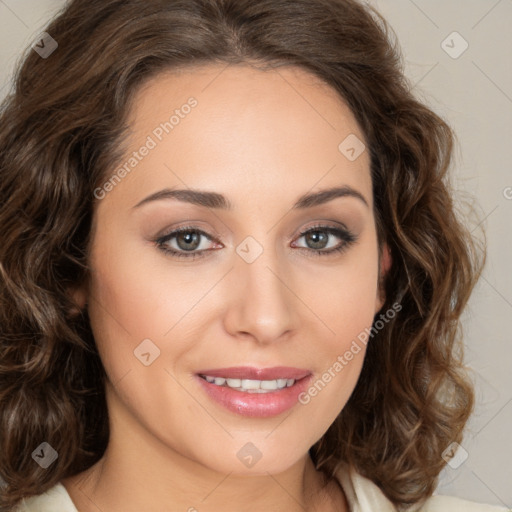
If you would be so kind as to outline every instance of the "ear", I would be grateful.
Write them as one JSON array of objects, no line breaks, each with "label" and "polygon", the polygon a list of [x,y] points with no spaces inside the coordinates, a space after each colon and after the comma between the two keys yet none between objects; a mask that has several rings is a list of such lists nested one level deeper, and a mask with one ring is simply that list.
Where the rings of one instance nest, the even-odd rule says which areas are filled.
[{"label": "ear", "polygon": [[74,306],[71,311],[71,315],[75,316],[81,313],[82,310],[86,307],[88,299],[88,289],[87,282],[78,286],[68,288],[68,294],[74,304]]},{"label": "ear", "polygon": [[375,309],[375,314],[382,308],[384,304],[386,299],[384,287],[384,279],[387,273],[390,268],[392,263],[392,259],[390,250],[387,244],[383,243],[381,251],[379,261],[379,273],[378,286]]}]

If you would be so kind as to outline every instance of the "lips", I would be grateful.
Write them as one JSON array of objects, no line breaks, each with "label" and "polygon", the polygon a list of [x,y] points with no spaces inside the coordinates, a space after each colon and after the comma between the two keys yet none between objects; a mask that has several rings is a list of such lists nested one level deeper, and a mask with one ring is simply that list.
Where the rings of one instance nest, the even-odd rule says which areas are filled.
[{"label": "lips", "polygon": [[252,367],[232,367],[228,368],[206,369],[195,374],[201,387],[209,398],[227,410],[243,416],[264,418],[278,415],[295,406],[298,401],[298,397],[307,387],[312,377],[312,373],[308,370],[289,367],[276,367],[259,369]]}]

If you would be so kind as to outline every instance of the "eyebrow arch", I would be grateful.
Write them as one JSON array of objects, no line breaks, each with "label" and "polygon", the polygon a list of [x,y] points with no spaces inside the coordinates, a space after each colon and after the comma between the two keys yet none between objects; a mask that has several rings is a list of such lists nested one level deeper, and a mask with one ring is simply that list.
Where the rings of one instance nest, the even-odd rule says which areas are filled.
[{"label": "eyebrow arch", "polygon": [[[166,188],[150,195],[139,202],[132,208],[137,208],[145,204],[155,201],[173,199],[209,208],[228,210],[233,210],[233,204],[223,195],[215,192],[203,191],[195,189],[170,189]],[[343,197],[353,197],[359,199],[369,208],[369,204],[361,193],[351,187],[345,186],[336,187],[305,194],[298,199],[291,209],[304,209],[324,204],[336,198]]]}]

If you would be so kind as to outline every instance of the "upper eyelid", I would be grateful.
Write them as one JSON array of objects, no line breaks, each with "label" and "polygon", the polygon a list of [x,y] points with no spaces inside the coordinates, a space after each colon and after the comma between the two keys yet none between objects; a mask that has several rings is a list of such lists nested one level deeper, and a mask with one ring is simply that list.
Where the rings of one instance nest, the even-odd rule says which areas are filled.
[{"label": "upper eyelid", "polygon": [[304,229],[300,231],[299,236],[301,236],[311,231],[323,229],[327,231],[334,232],[332,231],[346,232],[350,232],[350,231],[346,226],[342,225],[334,226],[325,224],[317,224],[319,225],[314,225]]}]

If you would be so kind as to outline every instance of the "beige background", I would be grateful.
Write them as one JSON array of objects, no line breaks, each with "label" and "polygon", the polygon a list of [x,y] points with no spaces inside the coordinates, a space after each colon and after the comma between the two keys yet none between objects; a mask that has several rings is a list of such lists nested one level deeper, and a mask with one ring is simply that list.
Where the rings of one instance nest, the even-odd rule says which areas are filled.
[{"label": "beige background", "polygon": [[[512,33],[512,0],[371,0],[370,4],[378,8],[394,29],[402,46],[406,72],[417,94],[448,121],[458,134],[459,144],[453,170],[458,188],[476,195],[480,206],[480,220],[467,220],[473,230],[481,222],[487,232],[489,253],[487,266],[465,316],[466,360],[475,371],[478,405],[462,446],[451,463],[443,473],[438,492],[512,508],[512,375],[510,369],[512,358],[512,338],[508,323],[512,316]],[[49,17],[65,3],[61,0],[0,0],[0,97],[6,95],[12,70],[23,51],[43,29]]]}]

